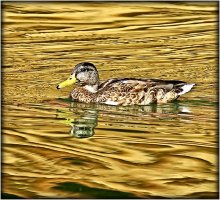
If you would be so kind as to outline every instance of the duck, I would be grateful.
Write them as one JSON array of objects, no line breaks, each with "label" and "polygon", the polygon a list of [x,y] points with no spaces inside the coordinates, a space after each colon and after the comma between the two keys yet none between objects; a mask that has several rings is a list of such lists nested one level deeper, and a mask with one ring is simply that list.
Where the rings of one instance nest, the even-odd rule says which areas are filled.
[{"label": "duck", "polygon": [[75,85],[74,89],[70,92],[70,98],[74,101],[78,102],[91,103],[97,103],[117,106],[119,105],[123,106],[136,105],[148,105],[153,103],[158,104],[162,104],[171,102],[177,99],[182,95],[188,92],[192,89],[195,84],[177,80],[166,80],[143,78],[114,78],[106,80],[101,82],[100,80],[98,71],[94,64],[87,62],[83,62],[76,64],[70,75],[68,79],[64,81],[57,85],[57,90],[73,84]]}]

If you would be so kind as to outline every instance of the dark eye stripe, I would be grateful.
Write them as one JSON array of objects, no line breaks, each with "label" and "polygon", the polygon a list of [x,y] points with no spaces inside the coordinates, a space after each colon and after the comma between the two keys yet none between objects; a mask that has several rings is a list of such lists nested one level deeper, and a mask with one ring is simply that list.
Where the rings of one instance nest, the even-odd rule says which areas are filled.
[{"label": "dark eye stripe", "polygon": [[80,72],[93,71],[93,69],[89,68],[82,68],[80,71]]}]

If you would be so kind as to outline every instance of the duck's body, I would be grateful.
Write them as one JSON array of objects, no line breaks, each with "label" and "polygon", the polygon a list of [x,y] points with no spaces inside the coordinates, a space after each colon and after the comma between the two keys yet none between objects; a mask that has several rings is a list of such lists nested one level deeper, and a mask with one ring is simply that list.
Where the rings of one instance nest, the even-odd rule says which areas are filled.
[{"label": "duck's body", "polygon": [[70,95],[73,100],[76,101],[88,103],[101,103],[111,105],[147,105],[153,103],[165,103],[170,102],[176,99],[181,95],[191,90],[194,84],[187,84],[186,82],[174,80],[168,81],[170,80],[148,79],[129,78],[117,79],[110,79],[100,84],[99,79],[98,72],[93,64],[89,63],[79,63],[74,69],[69,79],[57,86],[58,89],[70,84],[78,81],[80,85],[74,88]]}]

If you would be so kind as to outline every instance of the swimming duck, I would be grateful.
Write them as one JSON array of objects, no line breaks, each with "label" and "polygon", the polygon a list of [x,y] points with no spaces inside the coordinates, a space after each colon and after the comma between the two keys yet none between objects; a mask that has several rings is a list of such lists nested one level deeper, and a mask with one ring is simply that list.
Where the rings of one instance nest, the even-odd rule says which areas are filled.
[{"label": "swimming duck", "polygon": [[96,68],[92,63],[87,62],[83,62],[76,65],[73,70],[69,78],[65,81],[61,83],[56,88],[59,89],[72,84],[77,84],[70,94],[70,97],[75,101],[89,103],[99,103],[111,105],[147,105],[153,103],[165,103],[170,102],[176,99],[180,96],[191,90],[194,84],[189,84],[185,82],[176,80],[166,80],[152,79],[130,78],[116,78],[107,80],[101,83],[99,78],[99,74]]}]

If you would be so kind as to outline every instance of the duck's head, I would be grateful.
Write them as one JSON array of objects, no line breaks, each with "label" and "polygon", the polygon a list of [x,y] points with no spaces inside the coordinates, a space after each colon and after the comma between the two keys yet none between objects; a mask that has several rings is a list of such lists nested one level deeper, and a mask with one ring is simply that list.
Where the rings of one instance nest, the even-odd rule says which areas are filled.
[{"label": "duck's head", "polygon": [[99,77],[98,72],[96,68],[92,63],[87,62],[84,62],[77,64],[74,68],[71,74],[68,79],[58,85],[57,84],[57,89],[60,89],[69,85],[71,85],[77,83],[84,87],[91,92],[96,92],[98,88],[99,84]]}]

